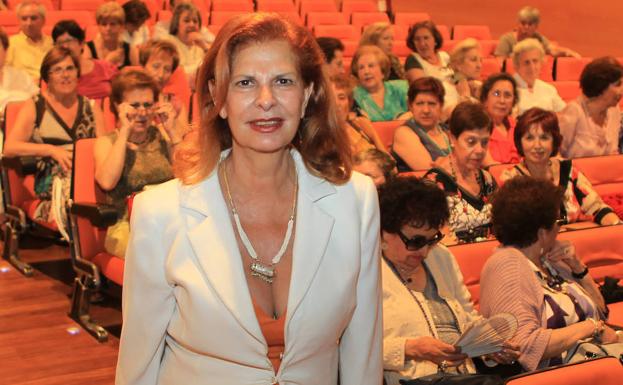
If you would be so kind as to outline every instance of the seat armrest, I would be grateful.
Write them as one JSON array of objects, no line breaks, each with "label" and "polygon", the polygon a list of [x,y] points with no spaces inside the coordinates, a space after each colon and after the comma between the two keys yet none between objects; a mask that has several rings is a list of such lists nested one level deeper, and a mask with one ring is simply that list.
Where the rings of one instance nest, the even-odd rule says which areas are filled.
[{"label": "seat armrest", "polygon": [[102,228],[110,226],[116,223],[118,219],[117,211],[112,205],[97,203],[88,203],[74,202],[71,206],[70,212],[80,217],[86,218],[96,227]]},{"label": "seat armrest", "polygon": [[2,157],[2,166],[8,168],[13,169],[21,176],[35,174],[36,172],[36,167],[37,157],[26,156],[22,157]]}]

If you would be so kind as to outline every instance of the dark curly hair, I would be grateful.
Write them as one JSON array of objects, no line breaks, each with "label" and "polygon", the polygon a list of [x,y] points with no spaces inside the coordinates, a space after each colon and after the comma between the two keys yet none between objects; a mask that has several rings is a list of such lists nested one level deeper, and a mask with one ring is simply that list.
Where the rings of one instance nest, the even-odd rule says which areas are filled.
[{"label": "dark curly hair", "polygon": [[513,107],[517,104],[519,100],[519,95],[516,81],[513,76],[509,74],[504,72],[494,74],[490,75],[483,83],[480,96],[480,100],[483,104],[487,99],[491,90],[497,82],[502,81],[507,81],[511,83],[513,88]]},{"label": "dark curly hair", "polygon": [[421,77],[410,83],[408,91],[408,101],[411,105],[415,100],[418,94],[428,93],[436,97],[441,105],[445,104],[444,103],[445,91],[443,86],[441,82],[437,79],[433,77]]},{"label": "dark curly hair", "polygon": [[584,95],[590,98],[599,96],[612,84],[618,82],[623,76],[623,67],[614,57],[602,57],[592,61],[585,66],[580,76],[580,86]]},{"label": "dark curly hair", "polygon": [[434,48],[435,52],[441,48],[443,44],[443,38],[440,32],[432,21],[427,20],[416,23],[409,28],[407,37],[406,38],[406,44],[413,52],[417,52],[416,47],[414,41],[415,35],[418,30],[423,28],[429,30],[434,38],[435,44]]},{"label": "dark curly hair", "polygon": [[524,153],[521,141],[522,137],[527,134],[533,125],[539,125],[544,133],[549,133],[552,137],[553,141],[551,157],[557,155],[559,150],[562,139],[560,132],[558,119],[555,113],[534,106],[526,111],[518,118],[514,133],[514,142],[518,152],[521,156],[525,156]]},{"label": "dark curly hair", "polygon": [[456,139],[465,131],[487,128],[490,134],[493,128],[493,124],[483,105],[479,103],[470,101],[466,101],[458,104],[453,110],[448,122],[450,132]]},{"label": "dark curly hair", "polygon": [[389,180],[379,188],[379,195],[381,219],[381,230],[393,234],[398,233],[404,225],[411,225],[417,227],[427,227],[439,229],[446,223],[449,217],[449,211],[445,194],[437,185],[430,181],[412,176],[401,176]]},{"label": "dark curly hair", "polygon": [[518,176],[508,181],[495,193],[492,203],[492,214],[493,232],[501,244],[505,246],[526,247],[535,243],[538,239],[538,229],[552,229],[559,215],[563,196],[563,190],[547,180],[537,179],[527,176]]}]

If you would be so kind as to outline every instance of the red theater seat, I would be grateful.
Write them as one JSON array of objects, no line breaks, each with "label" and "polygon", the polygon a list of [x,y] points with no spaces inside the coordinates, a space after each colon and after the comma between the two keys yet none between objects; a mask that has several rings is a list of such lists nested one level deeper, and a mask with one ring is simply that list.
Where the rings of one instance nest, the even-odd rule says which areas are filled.
[{"label": "red theater seat", "polygon": [[362,27],[378,22],[383,22],[390,23],[389,18],[386,13],[378,12],[354,12],[351,16],[351,24],[355,26]]},{"label": "red theater seat", "polygon": [[347,25],[322,25],[314,26],[313,29],[315,36],[320,37],[333,37],[342,40],[359,40],[360,36],[360,30],[354,26],[346,24]]},{"label": "red theater seat", "polygon": [[386,121],[372,122],[372,124],[378,134],[380,138],[383,143],[388,148],[390,147],[393,141],[394,131],[405,122],[402,120],[393,120],[391,121]]},{"label": "red theater seat", "polygon": [[556,81],[578,81],[581,73],[584,68],[593,58],[580,58],[562,57],[557,59],[556,66]]},{"label": "red theater seat", "polygon": [[478,40],[491,40],[492,38],[491,32],[489,26],[485,25],[455,25],[453,29],[453,40],[463,40],[467,38],[474,38]]},{"label": "red theater seat", "polygon": [[341,8],[342,12],[347,15],[351,15],[354,12],[378,12],[378,8],[374,0],[343,0]]},{"label": "red theater seat", "polygon": [[347,17],[343,14],[339,12],[308,12],[306,19],[306,25],[309,27],[320,25],[344,25],[348,24]]},{"label": "red theater seat", "polygon": [[237,1],[231,0],[222,1],[224,0],[215,0],[212,4],[212,12],[254,12],[254,6],[251,1],[241,0]]},{"label": "red theater seat", "polygon": [[575,99],[581,95],[581,90],[579,85],[579,81],[555,81],[550,84],[555,86],[559,94],[563,100],[567,102]]},{"label": "red theater seat", "polygon": [[618,358],[612,357],[605,357],[564,365],[543,369],[512,377],[505,382],[506,385],[584,385],[588,384],[601,385],[620,385],[623,377],[623,367]]},{"label": "red theater seat", "polygon": [[430,14],[423,12],[396,12],[394,16],[394,24],[399,25],[405,25],[410,26],[418,22],[427,20],[431,20]]}]

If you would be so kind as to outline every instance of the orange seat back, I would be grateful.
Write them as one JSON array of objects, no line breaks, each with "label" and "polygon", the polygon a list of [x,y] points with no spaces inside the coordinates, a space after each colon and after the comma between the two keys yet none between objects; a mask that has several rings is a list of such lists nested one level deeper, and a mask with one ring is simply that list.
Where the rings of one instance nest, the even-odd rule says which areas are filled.
[{"label": "orange seat back", "polygon": [[393,142],[394,131],[405,122],[401,120],[393,120],[391,121],[384,121],[372,122],[372,124],[375,129],[381,140],[385,146],[389,148]]},{"label": "orange seat back", "polygon": [[593,58],[582,58],[562,57],[557,59],[556,64],[556,74],[555,81],[579,81],[580,75],[584,68]]},{"label": "orange seat back", "polygon": [[587,361],[550,368],[517,376],[507,380],[506,385],[584,385],[588,384],[603,385],[620,385],[623,378],[623,366],[616,357],[605,357]]}]

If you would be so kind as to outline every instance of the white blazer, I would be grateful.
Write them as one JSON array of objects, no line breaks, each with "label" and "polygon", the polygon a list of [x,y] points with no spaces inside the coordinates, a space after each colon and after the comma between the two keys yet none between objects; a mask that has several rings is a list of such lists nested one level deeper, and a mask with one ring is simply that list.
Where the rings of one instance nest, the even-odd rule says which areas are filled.
[{"label": "white blazer", "polygon": [[243,385],[270,384],[330,385],[338,383],[338,369],[341,385],[379,385],[382,381],[382,313],[380,279],[378,201],[375,187],[369,178],[355,172],[348,183],[338,186],[310,174],[297,151],[292,151],[298,174],[299,189],[293,255],[293,264],[285,326],[285,349],[279,372],[275,373],[267,355],[267,345],[254,312],[235,235],[216,172],[198,184],[188,186],[174,180],[138,195],[134,204],[131,225],[132,231],[126,256],[123,298],[123,321],[116,384],[185,384]]}]

